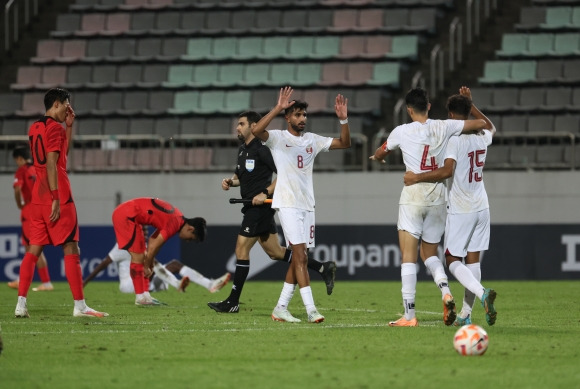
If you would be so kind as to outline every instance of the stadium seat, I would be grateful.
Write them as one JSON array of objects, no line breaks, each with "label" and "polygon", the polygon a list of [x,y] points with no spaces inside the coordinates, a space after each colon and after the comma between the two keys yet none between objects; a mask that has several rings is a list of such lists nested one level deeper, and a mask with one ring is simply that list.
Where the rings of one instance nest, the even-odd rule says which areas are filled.
[{"label": "stadium seat", "polygon": [[62,60],[67,59],[65,60],[71,61],[78,60],[85,57],[86,48],[87,42],[86,40],[76,39],[69,39],[71,40],[66,40],[62,42],[62,51],[61,49]]},{"label": "stadium seat", "polygon": [[567,83],[576,84],[580,82],[580,60],[567,60],[563,61],[563,70],[562,77],[559,82]]},{"label": "stadium seat", "polygon": [[517,89],[519,96],[519,101],[514,108],[519,111],[527,112],[532,111],[536,111],[545,105],[545,88],[537,88],[527,88]]},{"label": "stadium seat", "polygon": [[117,79],[116,77],[117,82],[123,83],[136,84],[142,80],[142,76],[143,66],[136,64],[124,64],[118,66],[117,71]]},{"label": "stadium seat", "polygon": [[205,64],[201,65],[193,66],[193,83],[196,87],[199,86],[208,86],[212,85],[217,81],[218,77],[218,67],[214,64]]},{"label": "stadium seat", "polygon": [[522,7],[520,11],[520,19],[519,23],[515,25],[517,30],[528,30],[538,28],[541,24],[545,22],[546,18],[546,8],[542,7]]},{"label": "stadium seat", "polygon": [[224,117],[212,116],[207,118],[206,123],[205,134],[214,134],[229,135],[233,134],[234,129],[231,126],[231,117]]},{"label": "stadium seat", "polygon": [[151,119],[147,118],[130,118],[128,126],[128,133],[131,135],[154,135],[155,133],[154,124],[155,126],[155,121]]},{"label": "stadium seat", "polygon": [[394,62],[380,62],[374,64],[372,75],[372,77],[367,81],[367,85],[380,86],[398,87],[399,83],[399,63]]},{"label": "stadium seat", "polygon": [[164,56],[173,57],[178,57],[186,54],[188,47],[188,39],[184,38],[166,38],[162,40],[161,54]]},{"label": "stadium seat", "polygon": [[179,119],[176,117],[164,117],[162,118],[157,118],[154,123],[154,128],[153,133],[158,136],[165,137],[163,138],[168,139],[178,134],[179,134]]},{"label": "stadium seat", "polygon": [[211,166],[215,169],[224,170],[235,170],[237,160],[236,155],[237,157],[238,147],[214,147]]},{"label": "stadium seat", "polygon": [[320,63],[299,63],[296,67],[294,80],[292,84],[296,86],[309,86],[317,84],[320,80],[321,76],[321,67]]},{"label": "stadium seat", "polygon": [[504,33],[502,37],[501,49],[495,52],[498,57],[505,57],[520,56],[525,54],[528,48],[528,38],[529,34],[519,33]]},{"label": "stadium seat", "polygon": [[199,105],[200,92],[196,91],[180,91],[175,93],[174,98],[174,110],[173,112],[177,113],[194,112]]},{"label": "stadium seat", "polygon": [[207,114],[222,112],[225,102],[225,92],[220,90],[209,90],[207,91],[200,92],[199,103],[198,107],[194,111],[198,113]]},{"label": "stadium seat", "polygon": [[536,80],[536,61],[515,61],[511,62],[509,78],[504,81],[511,83],[523,83],[530,82]]},{"label": "stadium seat", "polygon": [[100,118],[83,118],[74,122],[77,123],[78,121],[78,128],[77,135],[103,135],[103,120]]},{"label": "stadium seat", "polygon": [[[115,58],[122,57],[129,57],[133,56],[136,52],[137,41],[135,39],[127,38],[121,38],[119,39],[114,39],[112,42],[112,46],[106,51],[110,51],[110,56]],[[108,57],[108,54],[104,54],[104,56]]]},{"label": "stadium seat", "polygon": [[223,108],[221,110],[222,113],[236,114],[251,109],[250,105],[250,101],[251,93],[249,90],[237,90],[233,91],[228,91],[225,96]]},{"label": "stadium seat", "polygon": [[227,64],[218,65],[218,71],[217,80],[213,82],[213,85],[217,87],[225,87],[238,85],[244,76],[244,72],[245,66],[241,63],[229,63]]},{"label": "stadium seat", "polygon": [[289,40],[287,51],[285,55],[286,59],[297,59],[308,58],[313,53],[314,49],[314,44],[315,38],[311,36],[299,36],[297,37],[291,37]]},{"label": "stadium seat", "polygon": [[494,89],[492,88],[479,88],[475,87],[471,89],[470,87],[473,101],[477,106],[479,108],[485,111],[486,110],[493,105]]},{"label": "stadium seat", "polygon": [[255,23],[253,28],[251,28],[250,32],[256,34],[267,34],[272,32],[276,30],[280,25],[282,11],[278,10],[263,10],[258,12],[256,16]]},{"label": "stadium seat", "polygon": [[373,75],[373,63],[368,62],[359,63],[353,62],[348,64],[347,71],[347,78],[343,82],[344,85],[352,86],[363,85],[369,81]]},{"label": "stadium seat", "polygon": [[[394,53],[390,53],[393,49],[393,40],[395,39],[389,36],[381,35],[375,36],[367,36],[364,41],[363,48],[362,46],[363,51],[359,55],[363,58],[368,59],[383,58]],[[398,54],[394,54],[393,58],[396,58]],[[397,42],[402,44],[402,39]],[[399,48],[397,46],[397,51]]]},{"label": "stadium seat", "polygon": [[117,67],[114,65],[94,65],[91,80],[94,83],[100,83],[107,84],[112,83],[117,81]]},{"label": "stadium seat", "polygon": [[138,31],[143,30],[141,31],[146,31],[154,29],[155,23],[155,16],[156,16],[154,12],[133,12],[131,15],[130,30]]},{"label": "stadium seat", "polygon": [[278,86],[291,85],[295,79],[296,75],[296,66],[292,63],[273,63],[270,67],[270,72],[269,79],[267,84],[271,86]]},{"label": "stadium seat", "polygon": [[309,89],[304,92],[303,99],[309,104],[308,109],[308,113],[314,113],[323,112],[327,110],[328,91],[325,89]]},{"label": "stadium seat", "polygon": [[180,121],[180,134],[185,135],[201,135],[206,133],[206,118],[201,116],[193,117],[182,118]]},{"label": "stadium seat", "polygon": [[380,30],[383,26],[384,14],[383,16],[384,10],[375,8],[373,9],[360,9],[357,16],[357,22],[354,30],[358,32],[371,32]]},{"label": "stadium seat", "polygon": [[161,53],[161,44],[162,38],[144,38],[137,41],[136,55],[146,57],[153,57]]},{"label": "stadium seat", "polygon": [[259,37],[242,37],[238,38],[237,44],[236,51],[233,57],[236,60],[241,60],[258,58],[262,54],[262,50],[264,43],[264,37],[257,36]]},{"label": "stadium seat", "polygon": [[264,38],[263,49],[261,56],[260,54],[260,59],[275,59],[284,57],[288,51],[288,38],[280,36],[273,36]]},{"label": "stadium seat", "polygon": [[110,111],[114,111],[123,107],[123,93],[120,91],[101,91],[98,97],[97,108],[100,110]]},{"label": "stadium seat", "polygon": [[251,105],[252,109],[258,112],[266,112],[270,110],[275,104],[277,100],[277,92],[271,89],[253,89],[252,92],[251,101]]},{"label": "stadium seat", "polygon": [[396,36],[392,38],[391,48],[390,52],[387,52],[386,55],[389,58],[396,59],[400,59],[404,58],[410,60],[416,60],[418,56],[418,46],[419,42],[417,36]]},{"label": "stadium seat", "polygon": [[285,9],[281,16],[281,20],[280,27],[277,28],[277,31],[281,33],[295,33],[300,31],[304,28],[306,24],[307,16],[308,11],[304,9]]},{"label": "stadium seat", "polygon": [[558,56],[576,56],[580,55],[580,33],[561,33],[559,34],[555,34],[553,55]]},{"label": "stadium seat", "polygon": [[436,8],[415,8],[410,11],[408,26],[407,24],[404,29],[408,31],[413,31],[415,32],[424,31],[433,35],[436,31]]},{"label": "stadium seat", "polygon": [[537,63],[537,81],[544,83],[551,83],[558,82],[561,78],[563,65],[561,60],[539,60]]},{"label": "stadium seat", "polygon": [[268,82],[269,78],[270,69],[270,65],[265,63],[250,63],[245,66],[244,72],[244,76],[243,81],[239,84],[246,86],[251,86],[264,85]]},{"label": "stadium seat", "polygon": [[[92,39],[87,41],[87,45],[86,52],[87,57],[100,57],[98,58],[105,57],[111,55],[111,48],[113,41],[109,39]],[[127,53],[130,54],[132,53]]]},{"label": "stadium seat", "polygon": [[313,51],[308,55],[309,58],[314,59],[330,59],[334,58],[338,55],[339,51],[340,41],[340,37],[334,36],[320,36],[315,38],[313,47]]},{"label": "stadium seat", "polygon": [[44,93],[25,93],[22,97],[22,108],[21,106],[22,111],[31,112],[35,112],[41,115],[45,112],[43,100],[44,100]]},{"label": "stadium seat", "polygon": [[58,57],[61,55],[62,45],[62,41],[59,40],[47,39],[37,41],[36,58],[45,59],[53,59]]},{"label": "stadium seat", "polygon": [[125,118],[105,118],[103,126],[103,135],[127,135],[129,128],[129,119]]},{"label": "stadium seat", "polygon": [[[528,116],[519,114],[516,115],[512,114],[510,115],[506,115],[502,116],[501,123],[501,127],[498,127],[502,133],[515,133],[513,132],[521,133],[527,131],[527,124]],[[498,126],[497,122],[495,126]]]},{"label": "stadium seat", "polygon": [[155,14],[155,29],[160,30],[173,30],[179,27],[180,23],[181,16],[179,12],[160,12]]},{"label": "stadium seat", "polygon": [[554,48],[554,35],[546,33],[541,33],[539,34],[530,34],[528,41],[528,50],[524,53],[528,56],[535,56],[537,57],[546,56],[552,53]]},{"label": "stadium seat", "polygon": [[551,167],[561,167],[569,165],[569,161],[568,164],[565,159],[565,153],[566,145],[544,145],[539,147],[537,153],[537,162],[540,166]]},{"label": "stadium seat", "polygon": [[572,133],[577,136],[580,132],[580,114],[567,114],[565,115],[556,115],[554,123],[554,132],[563,132]]},{"label": "stadium seat", "polygon": [[59,14],[57,17],[57,21],[56,30],[63,32],[73,32],[81,29],[81,14]]},{"label": "stadium seat", "polygon": [[527,131],[531,133],[544,132],[552,132],[554,125],[554,116],[547,114],[542,114],[538,115],[529,116],[527,126]]},{"label": "stadium seat", "polygon": [[172,107],[174,102],[174,91],[160,90],[149,93],[148,108],[153,111],[164,111]]},{"label": "stadium seat", "polygon": [[184,31],[189,32],[198,32],[203,30],[206,16],[204,11],[190,11],[182,13],[179,28]]},{"label": "stadium seat", "polygon": [[[16,110],[20,110],[22,107],[22,97],[20,94],[12,93],[0,93],[0,100],[2,103],[0,106],[0,117],[5,116],[9,116],[13,114]],[[43,105],[39,106],[43,108]]]},{"label": "stadium seat", "polygon": [[108,150],[109,154],[110,165],[112,169],[117,170],[134,170],[135,164],[135,154],[136,148],[127,147],[127,148]]},{"label": "stadium seat", "polygon": [[112,13],[107,15],[105,25],[105,29],[109,31],[124,32],[130,30],[130,19],[131,13]]},{"label": "stadium seat", "polygon": [[365,89],[356,88],[354,92],[354,97],[348,100],[351,105],[349,108],[349,112],[357,113],[370,114],[378,116],[381,111],[381,91],[379,88]]},{"label": "stadium seat", "polygon": [[572,7],[548,7],[546,10],[545,22],[540,24],[541,29],[559,29],[567,27],[571,24]]},{"label": "stadium seat", "polygon": [[163,84],[170,87],[174,86],[178,87],[182,87],[193,81],[193,65],[181,64],[169,66],[168,71],[168,76],[167,83]]},{"label": "stadium seat", "polygon": [[227,59],[233,57],[236,52],[237,48],[237,38],[233,37],[223,37],[221,38],[214,38],[212,42],[212,47],[210,60],[214,60]]},{"label": "stadium seat", "polygon": [[536,147],[532,145],[523,145],[521,146],[512,146],[510,149],[510,155],[509,160],[513,167],[517,167],[532,168],[536,161]]},{"label": "stadium seat", "polygon": [[15,135],[24,136],[28,134],[28,127],[26,119],[16,118],[10,118],[12,119],[5,118],[3,122],[2,129],[2,135]]},{"label": "stadium seat", "polygon": [[557,111],[562,111],[569,108],[572,103],[572,88],[568,87],[563,87],[559,88],[550,88],[546,90],[545,103],[541,108],[542,110]]},{"label": "stadium seat", "polygon": [[231,19],[229,25],[226,29],[226,33],[229,35],[239,35],[247,33],[254,25],[256,16],[256,11],[252,9],[240,9],[235,12],[235,16]]},{"label": "stadium seat", "polygon": [[365,48],[368,38],[360,35],[343,35],[341,38],[340,50],[338,56],[339,58],[346,59],[356,58],[361,56],[365,52]]},{"label": "stadium seat", "polygon": [[479,83],[484,84],[488,84],[499,83],[503,82],[509,78],[510,72],[510,61],[486,61],[484,65],[484,76],[479,78]]},{"label": "stadium seat", "polygon": [[88,32],[99,32],[106,29],[105,26],[106,19],[106,15],[101,13],[86,13],[81,16],[81,30]]},{"label": "stadium seat", "polygon": [[182,58],[186,60],[196,60],[207,59],[211,57],[212,43],[212,38],[196,38],[192,39],[189,39],[186,53]]},{"label": "stadium seat", "polygon": [[66,80],[67,84],[77,85],[91,82],[92,80],[93,67],[89,65],[77,65],[69,67],[69,71],[67,73],[67,78]]},{"label": "stadium seat", "polygon": [[210,12],[206,12],[205,21],[203,31],[207,33],[215,33],[220,32],[226,29],[230,25],[230,21],[231,15],[229,11],[214,11]]},{"label": "stadium seat", "polygon": [[358,10],[354,9],[336,9],[334,12],[332,26],[327,29],[328,31],[333,32],[339,32],[343,34],[349,31],[353,30],[357,27],[358,15]]},{"label": "stadium seat", "polygon": [[489,147],[488,146],[485,163],[485,166],[491,168],[498,168],[505,167],[509,166],[510,146],[506,145],[493,145]]}]

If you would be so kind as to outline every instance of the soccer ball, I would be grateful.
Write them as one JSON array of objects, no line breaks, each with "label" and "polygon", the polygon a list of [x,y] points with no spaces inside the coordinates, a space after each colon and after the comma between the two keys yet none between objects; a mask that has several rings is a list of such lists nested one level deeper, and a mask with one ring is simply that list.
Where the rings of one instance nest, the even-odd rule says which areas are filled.
[{"label": "soccer ball", "polygon": [[488,347],[488,335],[486,331],[478,325],[471,324],[460,327],[455,334],[453,342],[454,348],[460,355],[467,356],[479,356],[484,354]]}]

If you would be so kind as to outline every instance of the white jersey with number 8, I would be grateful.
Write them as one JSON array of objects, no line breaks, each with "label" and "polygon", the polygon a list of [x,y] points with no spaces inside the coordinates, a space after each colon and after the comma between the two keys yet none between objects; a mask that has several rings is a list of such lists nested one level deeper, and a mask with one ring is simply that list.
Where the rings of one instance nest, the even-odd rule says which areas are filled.
[{"label": "white jersey with number 8", "polygon": [[277,181],[272,203],[272,207],[276,209],[287,207],[314,211],[315,204],[312,174],[315,156],[320,152],[329,150],[333,138],[321,136],[310,132],[304,133],[300,136],[294,136],[286,130],[268,130],[269,135],[268,139],[264,144],[270,148],[277,170]]},{"label": "white jersey with number 8", "polygon": [[[400,125],[393,130],[383,146],[386,151],[401,148],[403,159],[407,171],[411,171],[417,174],[434,170],[443,165],[445,149],[450,138],[461,134],[464,126],[464,120],[433,120],[429,119],[424,123],[416,122]],[[405,204],[422,206],[439,205],[445,203],[445,187],[443,183],[421,183],[404,187],[398,204]]]}]

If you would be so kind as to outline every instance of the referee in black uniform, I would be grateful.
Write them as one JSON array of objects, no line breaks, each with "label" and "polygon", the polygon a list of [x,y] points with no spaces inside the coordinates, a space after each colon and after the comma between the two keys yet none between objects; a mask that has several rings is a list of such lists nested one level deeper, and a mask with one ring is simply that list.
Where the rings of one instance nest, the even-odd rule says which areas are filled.
[{"label": "referee in black uniform", "polygon": [[[222,180],[222,190],[228,190],[232,187],[240,187],[241,198],[252,199],[252,203],[247,203],[242,207],[243,218],[236,244],[235,252],[237,260],[232,289],[228,298],[219,302],[209,302],[208,306],[217,312],[228,313],[237,313],[239,309],[239,300],[244,284],[249,272],[250,263],[249,252],[258,241],[264,250],[272,259],[277,260],[291,261],[291,250],[280,246],[274,216],[275,212],[269,204],[263,202],[274,193],[275,183],[272,178],[276,168],[269,148],[263,145],[261,141],[253,136],[252,129],[261,118],[259,114],[253,111],[247,111],[240,114],[237,127],[238,137],[242,142],[238,152],[237,166],[233,176]],[[320,263],[309,256],[308,261],[308,267],[321,274],[326,284],[328,295],[332,293],[337,265],[333,262]]]}]

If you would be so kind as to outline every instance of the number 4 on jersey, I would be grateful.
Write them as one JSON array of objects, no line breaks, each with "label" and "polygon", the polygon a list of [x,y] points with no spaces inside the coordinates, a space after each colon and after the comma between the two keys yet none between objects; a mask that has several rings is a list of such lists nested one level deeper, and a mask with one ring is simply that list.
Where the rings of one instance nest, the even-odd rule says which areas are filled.
[{"label": "number 4 on jersey", "polygon": [[[437,169],[438,165],[436,164],[435,157],[431,155],[430,159],[428,155],[429,153],[429,145],[426,145],[424,149],[423,154],[421,160],[421,167],[420,165],[421,170],[432,171]],[[431,164],[427,164],[427,160],[429,158],[429,162]]]}]

